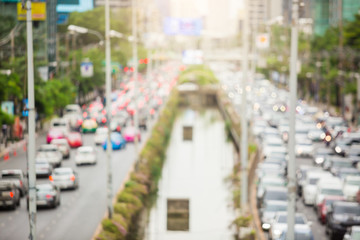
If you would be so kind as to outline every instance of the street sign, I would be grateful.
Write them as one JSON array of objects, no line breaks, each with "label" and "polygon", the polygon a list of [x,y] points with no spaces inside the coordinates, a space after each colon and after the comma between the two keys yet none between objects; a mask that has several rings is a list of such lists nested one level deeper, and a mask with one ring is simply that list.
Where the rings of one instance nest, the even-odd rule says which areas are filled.
[{"label": "street sign", "polygon": [[267,33],[261,33],[256,36],[256,47],[259,49],[268,49],[270,45],[269,34]]},{"label": "street sign", "polygon": [[[46,3],[44,2],[32,2],[31,5],[32,20],[35,21],[45,21],[46,19]],[[21,21],[25,21],[26,19],[26,14],[27,10],[22,8],[22,3],[20,2],[17,3],[17,8],[18,20]]]},{"label": "street sign", "polygon": [[81,76],[84,77],[92,77],[93,75],[93,63],[91,62],[83,62],[80,64],[80,68]]}]

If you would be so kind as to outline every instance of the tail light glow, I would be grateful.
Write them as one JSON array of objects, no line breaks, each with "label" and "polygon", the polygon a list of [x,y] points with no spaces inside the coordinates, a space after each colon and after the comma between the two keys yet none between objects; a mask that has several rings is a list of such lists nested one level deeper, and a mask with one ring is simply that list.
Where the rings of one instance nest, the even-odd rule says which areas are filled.
[{"label": "tail light glow", "polygon": [[52,199],[54,197],[52,195],[48,194],[46,196],[47,199]]},{"label": "tail light glow", "polygon": [[73,181],[75,181],[75,176],[73,175],[69,178]]},{"label": "tail light glow", "polygon": [[9,192],[9,195],[12,199],[14,196],[14,192]]},{"label": "tail light glow", "polygon": [[49,180],[53,182],[54,180],[52,176],[50,174],[49,179]]}]

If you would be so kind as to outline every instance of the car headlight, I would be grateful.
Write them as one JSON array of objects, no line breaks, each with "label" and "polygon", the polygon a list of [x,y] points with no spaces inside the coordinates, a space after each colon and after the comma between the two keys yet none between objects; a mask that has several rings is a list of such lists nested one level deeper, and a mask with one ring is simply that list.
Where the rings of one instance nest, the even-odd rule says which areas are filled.
[{"label": "car headlight", "polygon": [[316,164],[322,164],[324,162],[324,158],[322,157],[317,157],[315,160]]},{"label": "car headlight", "polygon": [[271,228],[269,227],[272,226],[268,223],[263,223],[262,226],[262,228],[267,230]]},{"label": "car headlight", "polygon": [[320,137],[322,140],[325,139],[326,135],[325,133],[321,133],[320,136]]},{"label": "car headlight", "polygon": [[280,237],[280,236],[282,232],[281,230],[277,229],[276,228],[273,232],[273,238],[276,238]]},{"label": "car headlight", "polygon": [[339,153],[343,150],[338,146],[335,147],[335,152],[338,153]]}]

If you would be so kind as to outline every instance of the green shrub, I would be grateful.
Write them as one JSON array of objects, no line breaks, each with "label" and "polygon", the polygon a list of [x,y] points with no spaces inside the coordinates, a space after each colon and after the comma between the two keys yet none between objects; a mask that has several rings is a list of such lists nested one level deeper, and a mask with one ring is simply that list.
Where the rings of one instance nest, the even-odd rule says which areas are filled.
[{"label": "green shrub", "polygon": [[102,222],[102,226],[104,231],[114,234],[115,235],[109,235],[112,237],[114,236],[116,240],[117,239],[125,239],[124,237],[126,236],[127,232],[125,228],[119,223],[112,219],[104,219]]},{"label": "green shrub", "polygon": [[118,195],[117,200],[119,202],[130,203],[134,205],[137,209],[141,209],[139,208],[143,207],[143,204],[139,198],[133,194],[128,192],[123,191]]},{"label": "green shrub", "polygon": [[114,211],[116,214],[120,214],[122,217],[128,221],[130,221],[132,216],[133,215],[135,211],[135,207],[131,204],[127,203],[120,202],[122,203],[117,202],[114,206]]},{"label": "green shrub", "polygon": [[115,234],[104,230],[102,230],[98,236],[97,235],[96,240],[116,240],[117,238]]}]

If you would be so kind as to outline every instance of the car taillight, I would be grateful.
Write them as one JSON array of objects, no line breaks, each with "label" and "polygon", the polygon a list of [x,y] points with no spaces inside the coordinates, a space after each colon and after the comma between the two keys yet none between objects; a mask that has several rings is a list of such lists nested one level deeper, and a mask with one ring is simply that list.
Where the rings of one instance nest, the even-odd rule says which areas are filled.
[{"label": "car taillight", "polygon": [[73,175],[69,178],[73,181],[75,181],[75,176]]},{"label": "car taillight", "polygon": [[83,121],[81,120],[83,119],[79,119],[78,121],[78,125],[81,125]]},{"label": "car taillight", "polygon": [[119,126],[117,126],[116,130],[119,131],[121,130],[121,127]]},{"label": "car taillight", "polygon": [[106,123],[106,121],[107,121],[105,117],[102,118],[102,123]]},{"label": "car taillight", "polygon": [[54,181],[53,177],[50,175],[49,178],[50,181]]},{"label": "car taillight", "polygon": [[51,195],[47,194],[46,197],[48,199],[52,199],[54,197]]},{"label": "car taillight", "polygon": [[14,196],[14,192],[9,192],[9,195],[12,199]]},{"label": "car taillight", "polygon": [[20,179],[20,185],[22,188],[23,184],[23,183]]}]

